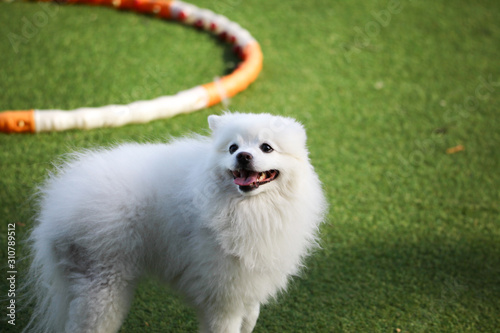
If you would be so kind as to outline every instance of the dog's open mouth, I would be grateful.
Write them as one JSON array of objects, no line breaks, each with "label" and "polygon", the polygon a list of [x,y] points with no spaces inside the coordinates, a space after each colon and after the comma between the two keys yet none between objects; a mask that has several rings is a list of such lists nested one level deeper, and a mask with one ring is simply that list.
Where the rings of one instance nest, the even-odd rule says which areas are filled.
[{"label": "dog's open mouth", "polygon": [[279,170],[271,170],[262,172],[258,172],[244,169],[239,169],[237,170],[231,171],[234,178],[234,183],[239,186],[240,190],[247,192],[258,188],[259,186],[270,182],[277,178],[279,174]]}]

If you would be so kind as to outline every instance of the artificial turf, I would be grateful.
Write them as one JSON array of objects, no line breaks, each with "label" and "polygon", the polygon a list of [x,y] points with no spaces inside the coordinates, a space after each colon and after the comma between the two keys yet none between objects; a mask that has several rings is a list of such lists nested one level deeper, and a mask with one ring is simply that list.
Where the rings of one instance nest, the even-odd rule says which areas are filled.
[{"label": "artificial turf", "polygon": [[[232,99],[228,109],[249,112],[267,112],[292,116],[304,123],[308,131],[311,159],[324,184],[330,205],[328,219],[321,229],[322,248],[307,260],[307,269],[291,283],[289,291],[263,308],[255,332],[492,332],[500,330],[500,115],[500,2],[494,0],[418,1],[414,0],[366,1],[197,0],[192,3],[225,15],[248,29],[261,44],[265,56],[263,72],[250,88]],[[236,60],[228,47],[206,34],[181,25],[131,13],[86,6],[57,6],[15,2],[0,4],[0,109],[57,108],[67,109],[154,98],[208,82],[232,69]],[[221,111],[227,106],[217,105],[210,109],[165,120],[119,128],[30,135],[0,135],[0,218],[1,308],[0,332],[18,332],[29,317],[29,308],[23,310],[19,294],[15,327],[7,324],[7,224],[16,223],[17,281],[21,281],[26,268],[22,243],[32,222],[34,192],[58,155],[82,148],[104,146],[126,141],[158,141],[192,132],[206,133],[206,116]],[[151,279],[142,283],[121,332],[192,332],[196,330],[195,314],[176,296]],[[464,149],[452,153],[446,149],[461,145]]]}]

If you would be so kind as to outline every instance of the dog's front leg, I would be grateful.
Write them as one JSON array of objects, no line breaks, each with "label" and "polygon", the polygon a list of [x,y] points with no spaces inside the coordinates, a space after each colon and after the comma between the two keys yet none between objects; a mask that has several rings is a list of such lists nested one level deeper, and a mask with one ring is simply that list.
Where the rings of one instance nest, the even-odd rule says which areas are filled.
[{"label": "dog's front leg", "polygon": [[235,309],[227,309],[219,307],[214,306],[212,307],[203,309],[198,315],[199,320],[200,324],[200,333],[239,333],[243,331],[241,331],[243,320],[243,311],[238,311]]},{"label": "dog's front leg", "polygon": [[251,333],[253,330],[256,324],[257,320],[259,316],[260,308],[260,304],[257,303],[246,307],[246,312],[242,322],[241,333]]}]

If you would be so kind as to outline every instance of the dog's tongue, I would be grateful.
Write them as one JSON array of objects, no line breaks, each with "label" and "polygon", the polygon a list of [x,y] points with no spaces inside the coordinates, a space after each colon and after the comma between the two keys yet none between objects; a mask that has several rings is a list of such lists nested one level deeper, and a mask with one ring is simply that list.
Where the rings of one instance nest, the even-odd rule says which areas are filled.
[{"label": "dog's tongue", "polygon": [[245,171],[247,172],[241,172],[239,176],[234,179],[234,183],[237,185],[242,186],[248,186],[254,184],[258,184],[259,173],[255,172]]}]

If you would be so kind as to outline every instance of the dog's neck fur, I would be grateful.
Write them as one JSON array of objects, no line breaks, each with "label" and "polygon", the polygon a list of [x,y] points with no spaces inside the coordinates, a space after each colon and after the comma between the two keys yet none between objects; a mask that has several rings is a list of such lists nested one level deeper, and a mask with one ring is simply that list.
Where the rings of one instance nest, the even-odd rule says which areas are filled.
[{"label": "dog's neck fur", "polygon": [[287,271],[287,275],[296,274],[300,266],[300,260],[296,259],[307,255],[307,250],[314,244],[316,227],[309,219],[316,212],[307,211],[308,203],[282,193],[264,192],[251,196],[244,196],[238,193],[228,200],[227,195],[220,190],[212,195],[217,196],[224,196],[223,200],[212,200],[223,204],[207,207],[206,212],[210,222],[209,228],[213,230],[220,245],[226,254],[236,257],[247,269],[265,272],[280,267],[281,271]]}]

